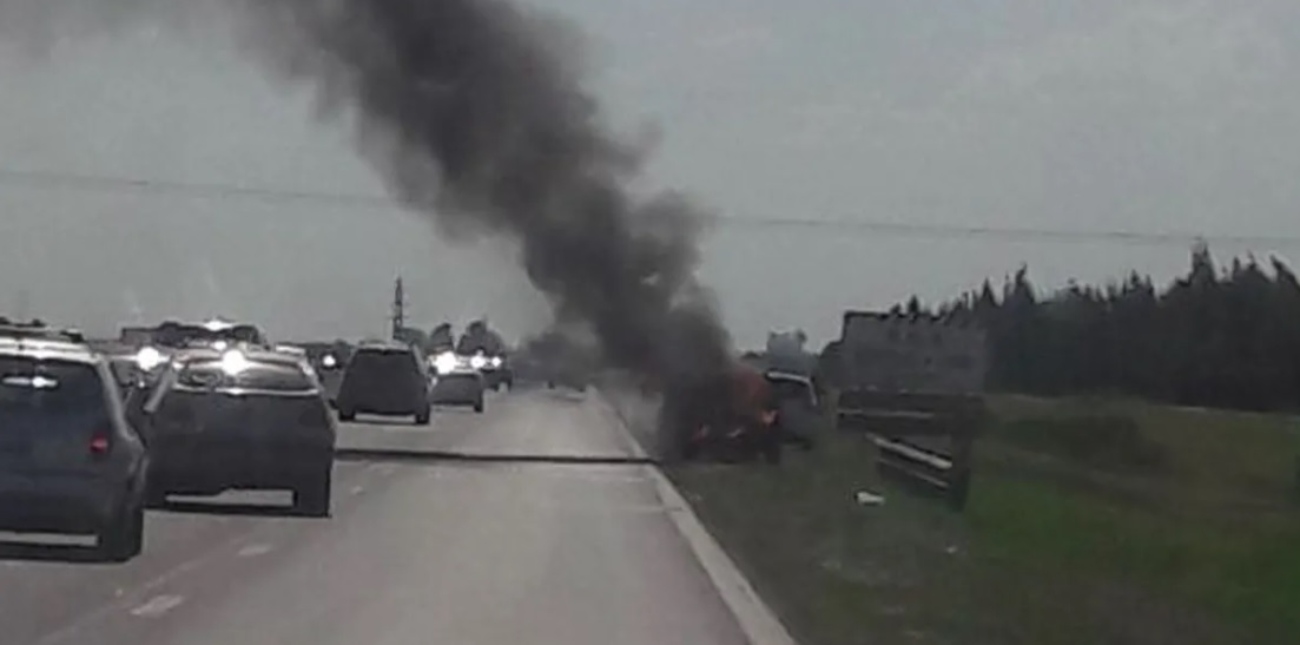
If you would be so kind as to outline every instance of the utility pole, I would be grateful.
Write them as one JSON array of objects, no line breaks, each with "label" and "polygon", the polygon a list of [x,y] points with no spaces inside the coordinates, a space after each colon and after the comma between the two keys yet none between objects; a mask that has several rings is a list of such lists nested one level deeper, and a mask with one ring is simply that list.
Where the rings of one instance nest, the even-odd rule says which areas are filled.
[{"label": "utility pole", "polygon": [[391,336],[393,340],[400,340],[401,332],[405,327],[405,301],[403,283],[402,278],[399,276],[396,280],[394,292],[394,297],[392,305],[391,322]]}]

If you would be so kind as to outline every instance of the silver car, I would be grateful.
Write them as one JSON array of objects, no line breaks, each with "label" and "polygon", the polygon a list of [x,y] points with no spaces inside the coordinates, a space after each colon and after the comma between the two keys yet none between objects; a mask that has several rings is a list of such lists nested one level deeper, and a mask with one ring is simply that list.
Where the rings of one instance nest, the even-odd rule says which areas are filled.
[{"label": "silver car", "polygon": [[149,495],[151,503],[162,503],[169,494],[216,495],[228,490],[287,489],[293,492],[293,507],[301,514],[319,517],[330,515],[333,456],[337,432],[324,392],[306,359],[294,355],[254,349],[230,349],[223,352],[207,349],[186,351],[177,355],[152,392],[130,404],[151,455]]},{"label": "silver car", "polygon": [[58,533],[95,536],[98,554],[109,561],[127,561],[140,553],[143,547],[146,482],[148,458],[140,437],[126,421],[115,379],[104,358],[71,336],[61,341],[52,331],[0,326],[0,530],[21,533]]},{"label": "silver car", "polygon": [[432,403],[436,406],[457,406],[470,407],[477,413],[483,413],[485,408],[485,393],[486,385],[483,373],[471,367],[462,366],[437,375],[431,394]]}]

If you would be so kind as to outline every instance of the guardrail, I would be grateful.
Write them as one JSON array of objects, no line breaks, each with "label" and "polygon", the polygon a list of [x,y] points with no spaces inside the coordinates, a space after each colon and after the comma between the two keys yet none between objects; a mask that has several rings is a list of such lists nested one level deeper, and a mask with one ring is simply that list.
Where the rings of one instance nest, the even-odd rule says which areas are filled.
[{"label": "guardrail", "polygon": [[836,422],[840,430],[863,432],[873,441],[878,451],[877,466],[883,476],[895,478],[922,491],[941,496],[952,509],[961,511],[965,506],[969,492],[974,440],[986,414],[983,398],[976,396],[858,389],[841,391],[838,396]]}]

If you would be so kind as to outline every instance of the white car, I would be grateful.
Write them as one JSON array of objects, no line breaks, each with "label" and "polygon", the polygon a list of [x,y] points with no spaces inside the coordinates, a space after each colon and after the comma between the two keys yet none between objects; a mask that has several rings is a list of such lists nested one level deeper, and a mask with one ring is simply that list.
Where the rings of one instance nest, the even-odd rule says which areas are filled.
[{"label": "white car", "polygon": [[477,413],[483,413],[485,409],[485,393],[486,385],[482,373],[476,369],[465,367],[459,367],[443,372],[442,370],[435,379],[431,395],[432,404],[438,406],[457,406],[470,407]]}]

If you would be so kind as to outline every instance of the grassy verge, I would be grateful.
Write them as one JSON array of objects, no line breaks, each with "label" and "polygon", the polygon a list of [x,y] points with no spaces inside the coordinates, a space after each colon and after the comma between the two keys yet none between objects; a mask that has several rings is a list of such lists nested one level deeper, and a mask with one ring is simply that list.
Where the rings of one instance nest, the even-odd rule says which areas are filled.
[{"label": "grassy verge", "polygon": [[[1291,420],[1163,408],[1124,402],[1050,402],[1001,398],[992,404],[995,419],[981,443],[969,507],[961,516],[881,483],[874,471],[872,447],[858,437],[828,435],[816,454],[793,453],[783,466],[700,466],[672,469],[668,473],[804,645],[922,643],[1126,643],[1300,643],[1300,522],[1292,502],[1295,438]],[[1086,451],[1078,460],[1042,433],[1075,434],[1098,419],[1130,419],[1135,433],[1120,430],[1119,453]],[[859,506],[854,493],[864,489],[886,493],[883,506]],[[1059,442],[1075,446],[1073,435]]]}]

